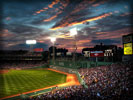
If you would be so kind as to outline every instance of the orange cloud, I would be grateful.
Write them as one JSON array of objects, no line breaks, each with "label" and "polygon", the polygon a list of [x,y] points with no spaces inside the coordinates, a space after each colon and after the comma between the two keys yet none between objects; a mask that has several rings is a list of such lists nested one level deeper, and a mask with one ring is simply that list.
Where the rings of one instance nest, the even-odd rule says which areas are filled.
[{"label": "orange cloud", "polygon": [[[90,4],[96,1],[96,0],[89,0],[88,2],[87,0],[82,1],[81,3],[74,8],[74,10],[69,14],[68,17],[65,18],[68,18],[68,20],[67,20],[68,22],[65,23],[63,21],[64,24],[63,27],[68,25],[69,23],[67,23],[72,20],[72,18],[68,18],[71,14],[81,11],[83,9],[88,6],[88,4]],[[69,4],[69,0],[66,0],[66,2],[62,2],[62,1],[60,3],[65,7]],[[62,26],[60,26],[54,29],[53,30],[55,30],[60,28],[62,28]],[[62,6],[60,6],[62,10],[63,7]],[[52,30],[52,29],[51,30]]]},{"label": "orange cloud", "polygon": [[68,39],[72,39],[72,38],[69,33],[65,33],[67,34],[61,34],[56,38],[61,38]]},{"label": "orange cloud", "polygon": [[[131,32],[131,28],[122,28],[124,29],[114,30],[116,31],[104,32],[99,32],[95,33],[98,35],[96,35],[97,39],[113,39],[122,38],[122,36],[133,32],[132,30]],[[92,47],[95,45],[95,44],[91,42],[92,40],[92,38],[90,37],[84,40],[83,39],[81,40],[77,40],[77,52],[81,52],[83,48]],[[70,51],[68,52],[73,52],[74,50],[73,43],[73,39],[70,40],[66,42],[66,40],[65,41],[61,40],[57,42],[61,45],[58,45],[58,47],[61,47],[66,48]],[[69,33],[65,34],[60,35],[60,36],[65,38],[66,39],[66,36],[69,36]],[[119,47],[121,47],[121,44],[119,44],[115,43],[117,44],[113,43]],[[86,45],[87,43],[88,45],[89,46]],[[82,46],[85,45],[87,46]]]},{"label": "orange cloud", "polygon": [[68,26],[70,26],[82,24],[86,22],[98,20],[106,17],[112,15],[112,12],[108,13],[98,16],[84,20],[80,22],[75,22],[69,23],[68,20],[70,20],[69,18],[66,22],[59,26],[52,28],[50,29],[53,30],[54,30],[62,28]]},{"label": "orange cloud", "polygon": [[40,13],[45,11],[49,8],[47,7],[51,8],[53,8],[53,6],[60,2],[60,0],[57,0],[53,1],[51,4],[47,5],[49,6],[40,10],[35,12],[36,13],[32,15],[40,14]]},{"label": "orange cloud", "polygon": [[4,29],[3,32],[6,33],[4,32],[9,32],[8,29]]},{"label": "orange cloud", "polygon": [[84,46],[78,46],[77,48],[77,52],[81,52],[83,48],[87,48]]},{"label": "orange cloud", "polygon": [[89,0],[89,2],[87,3],[91,4],[95,2],[97,0]]},{"label": "orange cloud", "polygon": [[45,22],[51,21],[52,20],[58,16],[55,16],[57,15],[53,16],[48,19],[42,20]]},{"label": "orange cloud", "polygon": [[46,10],[42,10],[42,9],[38,11],[35,12],[38,14],[45,11]]},{"label": "orange cloud", "polygon": [[86,43],[88,43],[92,41],[90,40],[80,40],[76,43],[79,45]]},{"label": "orange cloud", "polygon": [[98,32],[95,34],[106,34],[106,32]]},{"label": "orange cloud", "polygon": [[[59,37],[56,38],[58,38],[56,42],[57,42],[58,46],[57,44],[57,48],[65,48],[69,50],[69,52],[73,52],[74,50],[74,39],[70,38],[72,39],[67,40],[66,36],[69,36],[69,33],[64,34],[60,35]],[[85,40],[77,40],[76,45],[77,43],[77,52],[81,52],[83,48],[86,48],[88,46],[83,46],[85,42],[85,45],[87,42],[90,46],[91,42],[91,38],[89,38]],[[65,39],[61,39],[63,36],[64,38]],[[61,36],[62,37],[60,38],[60,36]],[[66,43],[66,41],[67,41],[67,42]]]},{"label": "orange cloud", "polygon": [[47,11],[44,9],[49,9],[47,8],[43,9],[42,9],[38,11],[36,11],[34,15],[39,14],[42,12]]},{"label": "orange cloud", "polygon": [[[60,7],[53,10],[56,10],[53,12],[57,12],[56,15],[53,16],[47,19],[46,19],[42,21],[46,22],[50,21],[54,19],[61,13],[63,12],[59,9],[59,8],[64,9],[61,5]],[[53,1],[50,5],[47,6],[50,8],[53,8],[54,5],[60,2],[65,8],[68,4],[69,2],[69,0],[66,1],[68,2],[64,3],[59,1],[61,0],[57,0]],[[37,13],[33,15],[35,15],[47,10],[48,8],[44,8],[38,11],[35,12]]]},{"label": "orange cloud", "polygon": [[91,5],[94,7],[101,5],[97,3],[98,4]]},{"label": "orange cloud", "polygon": [[45,7],[47,8],[42,8],[46,10],[49,8]]},{"label": "orange cloud", "polygon": [[53,1],[50,5],[47,6],[50,8],[51,8],[61,0],[57,0]]},{"label": "orange cloud", "polygon": [[[64,9],[68,4],[69,3],[69,0],[66,1],[66,2],[62,2],[63,1],[57,0],[52,2],[52,4],[49,5],[49,8],[52,8],[54,4],[54,5],[60,2],[63,5],[58,8],[55,9],[56,12],[57,12],[56,15],[53,16],[48,19],[43,20],[44,22],[47,22],[52,20],[55,19],[58,15],[62,13],[62,9]],[[61,8],[61,10],[59,8]],[[62,6],[64,6],[62,7]],[[64,7],[64,8],[63,7]],[[58,11],[58,12],[57,12]]]},{"label": "orange cloud", "polygon": [[11,37],[15,35],[13,34],[8,32],[8,30],[4,30],[4,32],[0,34],[0,37]]},{"label": "orange cloud", "polygon": [[99,2],[95,4],[91,5],[94,7],[96,7],[106,2],[104,1],[100,1],[102,2]]},{"label": "orange cloud", "polygon": [[106,34],[100,34],[96,37],[99,39],[108,39],[121,38],[122,36],[133,32],[131,29],[132,28],[125,28],[117,30],[114,31],[106,32]]},{"label": "orange cloud", "polygon": [[[74,40],[72,39],[68,41],[66,40],[59,39],[59,38],[58,36],[57,44],[60,44],[56,46],[59,48],[65,48],[69,50],[69,52],[73,52],[74,50]],[[77,40],[76,45],[77,43],[77,52],[81,52],[83,48],[86,48],[86,46],[83,46],[85,42],[86,43],[90,44],[91,40],[92,39],[89,39],[85,40]],[[65,35],[64,33],[62,36]],[[66,35],[69,36],[69,34]],[[66,39],[66,38],[65,37],[65,39]],[[66,43],[66,41],[67,41],[67,42]]]},{"label": "orange cloud", "polygon": [[54,19],[61,13],[63,12],[61,11],[60,10],[57,14],[47,19],[46,19],[42,21],[46,22],[50,21]]},{"label": "orange cloud", "polygon": [[71,14],[76,13],[86,8],[86,6],[87,8],[89,4],[91,4],[97,0],[88,0],[90,1],[85,0],[83,1],[78,5],[77,5],[71,13]]}]

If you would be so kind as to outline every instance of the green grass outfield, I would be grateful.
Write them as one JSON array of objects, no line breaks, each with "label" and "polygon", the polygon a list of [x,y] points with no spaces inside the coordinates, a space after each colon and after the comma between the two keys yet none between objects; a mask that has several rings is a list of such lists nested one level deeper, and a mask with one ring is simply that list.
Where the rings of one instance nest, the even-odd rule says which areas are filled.
[{"label": "green grass outfield", "polygon": [[52,71],[48,70],[44,69],[46,70],[31,70],[27,69],[29,70],[10,70],[8,73],[0,74],[0,98],[16,94],[25,92],[33,90],[42,88],[54,85],[59,84],[66,82],[66,75]]}]

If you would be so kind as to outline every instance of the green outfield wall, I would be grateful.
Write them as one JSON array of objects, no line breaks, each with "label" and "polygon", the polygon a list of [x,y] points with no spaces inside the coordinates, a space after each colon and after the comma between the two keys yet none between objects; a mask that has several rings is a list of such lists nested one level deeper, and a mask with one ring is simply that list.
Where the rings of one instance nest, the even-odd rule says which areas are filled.
[{"label": "green outfield wall", "polygon": [[62,67],[74,69],[84,68],[88,68],[100,66],[110,65],[114,62],[100,62],[86,61],[75,61],[77,62],[69,61],[55,61],[53,64],[53,61],[50,61],[50,65],[52,65]]}]

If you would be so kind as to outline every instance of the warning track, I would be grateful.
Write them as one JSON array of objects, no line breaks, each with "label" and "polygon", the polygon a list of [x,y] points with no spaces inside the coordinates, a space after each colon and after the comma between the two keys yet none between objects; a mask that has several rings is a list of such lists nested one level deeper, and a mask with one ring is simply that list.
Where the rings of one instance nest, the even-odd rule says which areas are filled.
[{"label": "warning track", "polygon": [[64,72],[52,69],[48,68],[48,70],[54,71],[60,73],[68,75],[67,76],[66,83],[60,84],[56,86],[60,86],[58,87],[62,86],[69,86],[76,85],[80,85],[79,81],[78,80],[76,75],[75,74],[71,74]]},{"label": "warning track", "polygon": [[0,70],[0,74],[8,73],[10,71],[8,70]]},{"label": "warning track", "polygon": [[[56,70],[49,68],[46,69],[53,71],[67,75],[66,82],[61,84],[55,85],[48,87],[43,88],[30,91],[21,93],[23,94],[27,94],[39,91],[50,88],[57,86],[59,87],[63,87],[76,85],[80,85],[79,81],[78,80],[76,75],[75,74],[71,74],[64,72]],[[20,96],[22,94],[17,94],[15,95],[8,96],[6,97],[0,98],[0,100],[11,98],[16,96]]]}]

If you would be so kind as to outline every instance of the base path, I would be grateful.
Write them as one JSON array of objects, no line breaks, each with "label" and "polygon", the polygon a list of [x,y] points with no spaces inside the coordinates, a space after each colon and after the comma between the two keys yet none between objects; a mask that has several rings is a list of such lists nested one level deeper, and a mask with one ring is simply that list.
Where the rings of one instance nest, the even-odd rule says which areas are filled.
[{"label": "base path", "polygon": [[[22,93],[23,94],[27,94],[39,91],[50,88],[57,86],[60,87],[64,87],[76,85],[80,85],[79,81],[78,80],[76,75],[75,74],[71,74],[64,72],[56,70],[49,68],[46,69],[53,71],[67,75],[66,82],[61,84],[55,85],[48,87],[43,88],[30,91]],[[17,94],[15,95],[8,96],[6,97],[0,98],[0,100],[11,98],[16,96],[20,96],[22,94]]]}]

